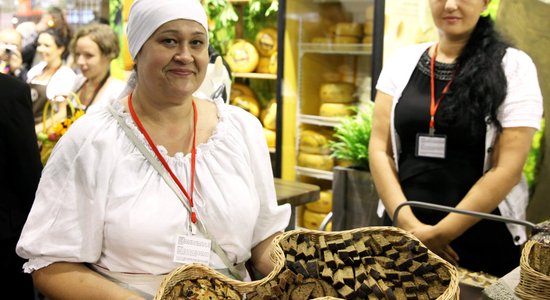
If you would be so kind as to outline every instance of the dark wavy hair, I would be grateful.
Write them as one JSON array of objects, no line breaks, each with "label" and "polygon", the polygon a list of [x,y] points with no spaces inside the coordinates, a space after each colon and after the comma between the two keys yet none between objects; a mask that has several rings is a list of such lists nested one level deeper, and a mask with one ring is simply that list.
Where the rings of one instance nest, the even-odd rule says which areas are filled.
[{"label": "dark wavy hair", "polygon": [[466,45],[457,59],[458,71],[447,96],[449,100],[447,106],[442,111],[442,123],[460,123],[465,122],[474,136],[486,132],[486,124],[494,124],[499,131],[503,128],[497,117],[497,111],[507,95],[507,81],[502,64],[502,60],[510,44],[495,30],[493,21],[488,17],[481,16]]}]

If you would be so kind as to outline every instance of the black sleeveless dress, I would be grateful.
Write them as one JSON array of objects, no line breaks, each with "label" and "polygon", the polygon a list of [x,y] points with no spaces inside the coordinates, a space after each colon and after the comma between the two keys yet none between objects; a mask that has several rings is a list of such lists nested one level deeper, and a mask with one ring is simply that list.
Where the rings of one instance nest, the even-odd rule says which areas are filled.
[{"label": "black sleeveless dress", "polygon": [[[444,134],[447,138],[445,159],[420,157],[415,156],[416,139],[417,133],[428,133],[430,104],[430,58],[427,51],[423,55],[404,90],[395,110],[395,126],[401,145],[398,177],[407,199],[455,207],[483,174],[483,167],[485,147],[485,131],[473,136],[468,126],[457,124],[444,125],[438,121],[438,115],[451,100],[443,97],[435,116],[435,124],[436,134]],[[482,220],[450,244],[460,257],[459,265],[471,271],[482,271],[498,276],[504,275],[519,265],[520,248],[514,244],[512,235],[507,229],[504,223],[486,220]],[[438,99],[444,87],[452,77],[455,68],[454,64],[435,63],[435,99]],[[413,207],[414,214],[425,224],[435,224],[444,217],[447,213]],[[492,213],[501,215],[498,208]]]}]

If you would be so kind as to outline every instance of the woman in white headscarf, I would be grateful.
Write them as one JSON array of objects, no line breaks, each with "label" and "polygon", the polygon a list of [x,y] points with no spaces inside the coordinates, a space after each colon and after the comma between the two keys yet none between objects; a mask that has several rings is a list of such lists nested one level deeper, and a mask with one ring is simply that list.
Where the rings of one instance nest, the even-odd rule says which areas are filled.
[{"label": "woman in white headscarf", "polygon": [[290,215],[290,207],[277,205],[270,160],[261,125],[255,117],[239,108],[225,104],[221,99],[200,99],[193,95],[204,79],[208,61],[208,43],[207,20],[204,10],[197,0],[135,0],[131,8],[127,30],[130,52],[135,62],[135,68],[126,96],[103,109],[85,115],[76,121],[57,144],[43,172],[33,206],[16,249],[18,254],[29,260],[24,266],[24,272],[31,272],[36,286],[46,296],[56,299],[152,299],[164,275],[185,263],[200,262],[240,280],[251,280],[242,263],[250,260],[259,272],[267,274],[274,268],[268,256],[272,239],[286,228]]}]

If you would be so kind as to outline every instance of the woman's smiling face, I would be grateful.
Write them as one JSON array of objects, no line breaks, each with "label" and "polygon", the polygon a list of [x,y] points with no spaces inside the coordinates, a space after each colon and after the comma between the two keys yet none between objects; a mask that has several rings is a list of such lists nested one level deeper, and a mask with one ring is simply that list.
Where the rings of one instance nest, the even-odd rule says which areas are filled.
[{"label": "woman's smiling face", "polygon": [[166,23],[159,27],[145,43],[136,57],[136,61],[139,85],[145,86],[150,90],[154,90],[171,95],[189,96],[199,88],[205,77],[209,60],[208,51],[208,36],[203,26],[197,22],[190,20],[178,19]]},{"label": "woman's smiling face", "polygon": [[49,64],[56,60],[61,60],[62,55],[65,47],[59,47],[56,43],[54,37],[48,33],[41,33],[38,38],[37,54],[38,53],[42,59],[42,60]]}]

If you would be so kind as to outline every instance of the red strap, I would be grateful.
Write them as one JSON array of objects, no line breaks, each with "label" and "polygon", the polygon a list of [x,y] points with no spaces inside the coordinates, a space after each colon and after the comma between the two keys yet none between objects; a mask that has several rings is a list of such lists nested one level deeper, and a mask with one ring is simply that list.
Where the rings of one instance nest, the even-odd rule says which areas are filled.
[{"label": "red strap", "polygon": [[197,125],[198,115],[196,107],[194,100],[192,101],[192,105],[194,114],[193,127],[193,139],[191,153],[191,173],[190,194],[187,192],[166,161],[158,150],[154,143],[141,122],[138,117],[134,110],[132,102],[132,92],[128,96],[128,106],[132,117],[137,126],[140,131],[145,137],[148,143],[153,150],[155,154],[164,167],[168,172],[188,200],[190,204],[191,210],[191,221],[195,224],[197,220],[196,213],[194,207],[193,197],[194,185],[195,172],[196,152],[196,129]]},{"label": "red strap", "polygon": [[451,84],[454,79],[454,74],[450,81],[446,84],[441,94],[438,99],[437,103],[435,103],[435,59],[437,54],[438,48],[438,43],[435,46],[434,52],[431,58],[430,69],[431,92],[430,115],[430,119],[429,128],[434,129],[435,127],[435,119],[434,121],[435,114],[442,99],[449,89]]}]

